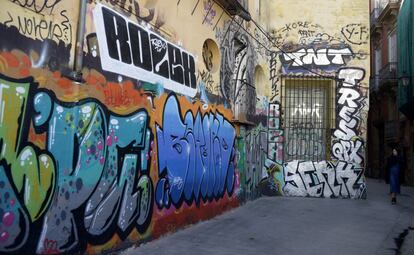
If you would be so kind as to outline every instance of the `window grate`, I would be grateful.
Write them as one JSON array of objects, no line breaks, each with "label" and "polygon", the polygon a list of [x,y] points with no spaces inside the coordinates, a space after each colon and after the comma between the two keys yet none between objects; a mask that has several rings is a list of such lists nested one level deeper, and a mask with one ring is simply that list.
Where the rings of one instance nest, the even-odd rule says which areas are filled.
[{"label": "window grate", "polygon": [[295,77],[293,78],[285,79],[284,85],[283,102],[283,115],[285,135],[284,157],[286,161],[298,160],[311,161],[321,161],[329,158],[329,153],[331,130],[331,126],[334,122],[335,110],[335,100],[333,92],[334,83],[333,80],[317,78],[301,77]]}]

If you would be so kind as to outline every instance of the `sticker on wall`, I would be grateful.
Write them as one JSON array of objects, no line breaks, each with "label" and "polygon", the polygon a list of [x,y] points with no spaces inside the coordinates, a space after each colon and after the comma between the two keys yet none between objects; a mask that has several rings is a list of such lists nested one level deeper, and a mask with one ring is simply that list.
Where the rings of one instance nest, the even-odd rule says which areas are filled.
[{"label": "sticker on wall", "polygon": [[94,11],[94,17],[98,40],[102,67],[103,70],[109,71],[152,83],[159,83],[163,84],[165,88],[184,95],[194,97],[197,91],[196,83],[195,60],[191,53],[187,52],[179,47],[168,42],[158,35],[139,25],[131,22],[120,14],[100,4],[98,4]]}]

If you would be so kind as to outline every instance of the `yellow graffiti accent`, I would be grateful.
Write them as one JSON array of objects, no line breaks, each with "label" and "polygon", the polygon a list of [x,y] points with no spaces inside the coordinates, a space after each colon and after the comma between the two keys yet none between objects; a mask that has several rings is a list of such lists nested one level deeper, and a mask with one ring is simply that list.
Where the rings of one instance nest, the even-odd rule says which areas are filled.
[{"label": "yellow graffiti accent", "polygon": [[6,164],[10,164],[13,183],[19,192],[32,220],[37,220],[47,208],[54,190],[55,184],[55,168],[53,160],[47,154],[41,154],[31,145],[26,146],[21,151],[20,146],[25,145],[26,139],[26,134],[21,127],[31,122],[26,115],[30,86],[30,82],[12,82],[5,79],[0,79],[0,135],[1,139],[0,148],[1,150],[0,159],[5,160]]},{"label": "yellow graffiti accent", "polygon": [[22,151],[12,166],[12,175],[13,181],[18,191],[23,193],[23,200],[32,220],[37,220],[44,212],[47,208],[55,188],[55,170],[54,163],[50,156],[42,154],[38,157],[33,147],[27,146]]},{"label": "yellow graffiti accent", "polygon": [[0,73],[2,73],[6,72],[7,68],[8,70],[8,65],[6,59],[2,56],[0,54]]}]

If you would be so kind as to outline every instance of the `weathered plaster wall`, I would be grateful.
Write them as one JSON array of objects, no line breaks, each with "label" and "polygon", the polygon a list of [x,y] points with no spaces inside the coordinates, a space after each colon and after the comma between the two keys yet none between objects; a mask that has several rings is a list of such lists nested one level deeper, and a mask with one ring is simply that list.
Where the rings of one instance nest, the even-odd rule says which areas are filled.
[{"label": "weathered plaster wall", "polygon": [[[277,73],[285,78],[278,79],[269,89],[273,96],[270,102],[283,102],[282,91],[284,82],[293,76],[310,77],[329,77],[335,80],[335,124],[331,134],[330,151],[330,160],[320,162],[304,161],[283,162],[283,194],[288,195],[338,197],[363,197],[365,193],[365,185],[363,175],[365,163],[365,144],[367,128],[368,97],[369,57],[369,1],[313,1],[309,0],[301,1],[277,1],[265,1],[269,27],[278,53],[275,59]],[[313,142],[314,137],[284,137],[284,151],[292,149],[292,143],[304,146],[308,143]],[[312,149],[306,153],[312,153]]]}]

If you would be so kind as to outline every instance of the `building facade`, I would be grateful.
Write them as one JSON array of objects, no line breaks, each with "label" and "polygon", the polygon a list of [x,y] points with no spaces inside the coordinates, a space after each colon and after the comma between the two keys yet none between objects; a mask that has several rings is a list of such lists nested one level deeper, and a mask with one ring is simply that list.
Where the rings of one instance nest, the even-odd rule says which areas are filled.
[{"label": "building facade", "polygon": [[[315,1],[298,1],[286,3],[282,1],[269,1],[267,22],[275,43],[275,50],[279,55],[277,67],[278,86],[273,86],[271,102],[281,103],[284,139],[283,178],[283,193],[293,195],[334,197],[343,196],[362,197],[365,189],[362,174],[365,163],[365,143],[367,135],[367,124],[370,68],[369,63],[369,45],[370,37],[365,8],[369,8],[369,3],[361,1],[335,1],[335,4],[319,0],[315,9]],[[335,176],[329,175],[335,172]]]},{"label": "building facade", "polygon": [[411,60],[414,56],[413,45],[413,37],[414,35],[412,26],[414,18],[412,15],[414,7],[414,4],[412,0],[405,0],[401,2],[401,7],[398,18],[397,25],[398,30],[397,35],[398,47],[398,73],[399,77],[398,88],[398,106],[401,114],[405,116],[404,122],[402,125],[402,136],[404,148],[406,164],[404,178],[407,184],[414,185],[414,127],[413,123],[414,117],[414,98],[413,79],[412,79],[414,72],[413,65]]},{"label": "building facade", "polygon": [[401,69],[401,54],[409,56],[408,52],[402,53],[400,45],[404,41],[397,38],[404,33],[399,32],[398,19],[403,1],[399,0],[373,0],[371,3],[371,62],[372,72],[370,86],[370,101],[371,107],[369,119],[369,151],[367,171],[367,175],[379,178],[387,178],[386,159],[391,153],[393,147],[399,148],[405,160],[405,166],[401,174],[400,178],[403,183],[413,184],[413,151],[412,140],[413,134],[412,123],[409,112],[405,111],[401,106],[404,105],[401,100],[405,97],[406,93],[398,87],[404,77],[410,75],[404,75],[405,71]]},{"label": "building facade", "polygon": [[0,252],[10,254],[26,252],[39,254],[80,253],[92,254],[112,251],[152,240],[186,225],[209,219],[260,195],[362,198],[366,196],[365,178],[367,125],[370,67],[369,22],[368,3],[364,0],[339,0],[333,4],[322,0],[286,1],[185,0],[169,1],[150,0],[44,1],[1,0],[0,23]]}]

